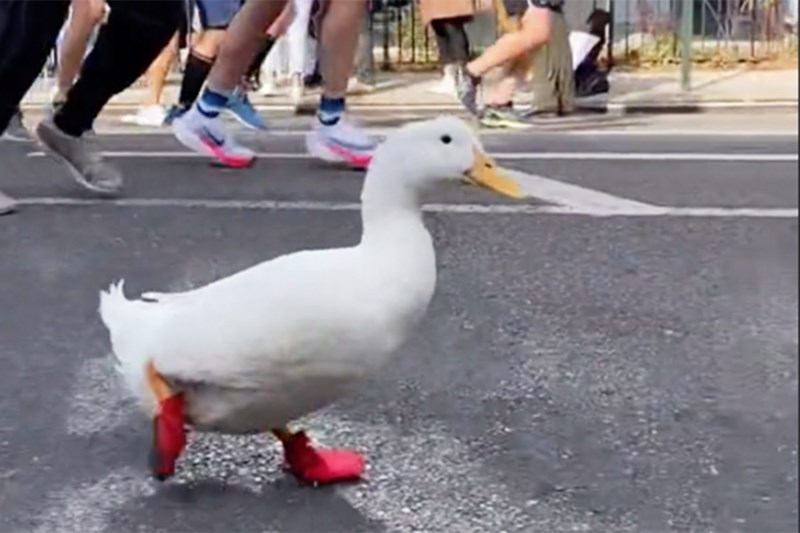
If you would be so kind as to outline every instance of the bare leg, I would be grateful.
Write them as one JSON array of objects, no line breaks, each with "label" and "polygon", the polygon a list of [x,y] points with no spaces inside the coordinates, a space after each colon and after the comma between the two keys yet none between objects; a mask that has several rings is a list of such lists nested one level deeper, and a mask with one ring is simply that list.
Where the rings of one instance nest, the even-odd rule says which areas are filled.
[{"label": "bare leg", "polygon": [[549,41],[551,30],[551,11],[545,8],[529,7],[522,18],[522,27],[520,31],[505,34],[492,45],[484,51],[482,55],[467,64],[466,68],[469,73],[477,77],[482,76],[491,69],[501,65],[535,49]]},{"label": "bare leg", "polygon": [[202,35],[193,47],[193,51],[207,58],[215,58],[218,54],[226,34],[226,30],[214,29],[209,29],[204,31]]},{"label": "bare leg", "polygon": [[166,381],[156,370],[151,360],[146,367],[146,379],[149,387],[158,403],[158,409],[153,422],[153,447],[151,451],[151,470],[154,477],[162,481],[172,476],[175,471],[175,464],[186,444],[184,405],[184,399],[182,394],[174,392]]},{"label": "bare leg", "polygon": [[287,428],[281,428],[270,431],[282,443],[284,450],[286,465],[291,472],[300,480],[307,483],[320,484],[328,484],[358,480],[363,473],[365,464],[362,456],[355,452],[347,450],[329,450],[313,448],[305,432],[292,432]]},{"label": "bare leg", "polygon": [[293,14],[291,3],[287,2],[286,5],[281,12],[279,16],[269,27],[267,33],[273,37],[278,38],[286,33],[291,23]]},{"label": "bare leg", "polygon": [[523,79],[530,68],[532,63],[530,54],[524,54],[514,60],[510,61],[503,77],[489,92],[486,99],[486,104],[490,106],[504,106],[512,103],[515,92],[521,80]]},{"label": "bare leg", "polygon": [[57,75],[57,85],[58,91],[54,101],[63,101],[71,88],[81,68],[87,47],[89,39],[94,29],[103,19],[105,2],[101,0],[72,0],[72,13],[60,52]]},{"label": "bare leg", "polygon": [[148,72],[149,92],[146,100],[144,106],[155,106],[160,105],[167,76],[172,65],[177,55],[178,49],[178,35],[176,34],[153,63]]},{"label": "bare leg", "polygon": [[355,53],[358,45],[359,33],[363,23],[363,18],[366,12],[366,0],[332,0],[324,17],[321,30],[320,62],[324,86],[324,96],[328,98],[338,98],[345,95],[349,79],[353,70]]},{"label": "bare leg", "polygon": [[265,29],[276,20],[283,10],[287,0],[251,0],[246,2],[234,18],[229,27],[218,54],[217,59],[208,77],[208,86],[221,93],[232,93],[237,87],[256,54],[259,48]]},{"label": "bare leg", "polygon": [[[477,102],[478,87],[481,83],[481,79],[490,69],[504,65],[516,60],[540,47],[549,41],[552,29],[553,14],[550,9],[531,6],[527,8],[521,20],[521,27],[518,31],[514,31],[505,34],[477,58],[467,64],[462,70],[457,83],[457,91],[459,99],[466,109],[475,115],[479,113]],[[505,91],[512,90],[514,86],[510,80],[505,83]]]}]

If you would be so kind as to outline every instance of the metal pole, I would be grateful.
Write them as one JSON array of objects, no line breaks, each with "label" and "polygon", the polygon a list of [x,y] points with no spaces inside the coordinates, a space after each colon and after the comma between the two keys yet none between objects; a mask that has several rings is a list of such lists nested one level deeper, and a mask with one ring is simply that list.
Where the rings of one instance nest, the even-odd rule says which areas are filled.
[{"label": "metal pole", "polygon": [[683,91],[689,91],[691,87],[692,47],[693,35],[693,20],[694,0],[683,0],[682,4],[681,23],[681,42],[682,46],[681,61],[681,83]]}]

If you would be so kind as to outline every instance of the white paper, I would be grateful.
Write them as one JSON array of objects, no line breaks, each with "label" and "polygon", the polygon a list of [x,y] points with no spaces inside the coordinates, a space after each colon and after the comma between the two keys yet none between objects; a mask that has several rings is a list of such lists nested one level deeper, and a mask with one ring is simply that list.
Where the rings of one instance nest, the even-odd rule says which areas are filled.
[{"label": "white paper", "polygon": [[600,40],[597,36],[581,31],[571,31],[569,37],[569,42],[572,55],[573,69],[577,69],[580,64],[586,57],[591,50]]}]

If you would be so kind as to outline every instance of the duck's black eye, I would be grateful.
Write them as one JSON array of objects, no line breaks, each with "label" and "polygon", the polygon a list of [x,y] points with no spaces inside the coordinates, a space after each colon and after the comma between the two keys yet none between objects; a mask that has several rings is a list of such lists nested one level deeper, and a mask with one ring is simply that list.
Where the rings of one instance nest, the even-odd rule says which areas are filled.
[{"label": "duck's black eye", "polygon": [[446,135],[442,135],[440,139],[442,143],[446,144],[450,144],[452,142],[452,138],[450,135],[444,134]]}]

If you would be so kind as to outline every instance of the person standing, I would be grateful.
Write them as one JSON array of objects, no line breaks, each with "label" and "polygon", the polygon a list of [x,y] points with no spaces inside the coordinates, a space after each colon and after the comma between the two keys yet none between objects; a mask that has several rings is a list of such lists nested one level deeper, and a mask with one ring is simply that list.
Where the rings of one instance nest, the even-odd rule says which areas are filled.
[{"label": "person standing", "polygon": [[287,31],[287,37],[289,45],[290,96],[291,101],[293,106],[297,107],[301,104],[304,90],[303,77],[305,70],[309,37],[309,27],[315,4],[319,4],[318,0],[291,0],[293,17]]},{"label": "person standing", "polygon": [[553,35],[567,36],[566,23],[563,13],[564,0],[497,0],[501,11],[499,18],[511,18],[508,31],[478,57],[472,60],[463,67],[458,77],[457,91],[459,100],[468,111],[477,116],[487,125],[507,125],[518,124],[520,120],[513,111],[513,98],[519,79],[519,72],[510,71],[487,95],[485,109],[479,111],[477,103],[478,90],[485,74],[495,67],[514,64],[528,54],[537,54],[534,58],[535,71],[534,75],[536,87],[543,87],[545,83],[557,87],[568,93],[572,91],[572,74],[571,57],[561,62],[547,47]]},{"label": "person standing", "polygon": [[443,71],[443,76],[439,84],[434,89],[435,93],[454,94],[456,87],[456,77],[459,71],[470,59],[470,43],[465,29],[465,25],[472,21],[476,11],[475,0],[419,0],[420,12],[421,19],[424,25],[430,24],[436,38],[440,61]]}]

